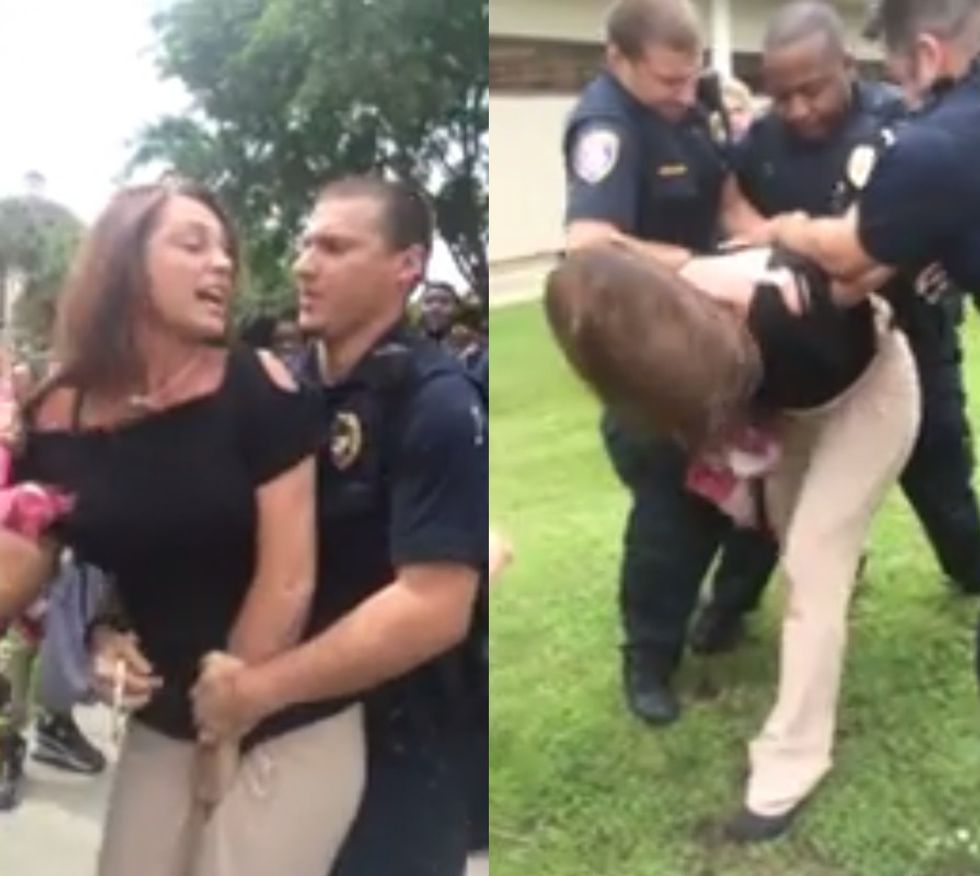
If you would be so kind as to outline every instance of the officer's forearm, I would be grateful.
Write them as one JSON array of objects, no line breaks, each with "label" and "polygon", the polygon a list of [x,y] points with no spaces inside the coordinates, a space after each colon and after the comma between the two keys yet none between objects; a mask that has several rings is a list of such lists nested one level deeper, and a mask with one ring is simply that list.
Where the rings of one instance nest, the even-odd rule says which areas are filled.
[{"label": "officer's forearm", "polygon": [[856,224],[851,215],[843,217],[809,218],[802,214],[793,214],[779,217],[771,222],[775,241],[788,249],[810,258],[835,279],[846,282],[854,281],[875,268],[876,264],[864,251],[857,239]]},{"label": "officer's forearm", "polygon": [[413,670],[461,642],[468,632],[478,581],[477,571],[448,565],[425,567],[429,581],[412,580],[412,573],[403,571],[400,578],[371,597],[323,633],[291,651],[243,671],[237,687],[251,714],[262,718],[294,704],[360,693]]},{"label": "officer's forearm", "polygon": [[836,281],[832,286],[833,299],[841,306],[846,307],[852,306],[883,287],[892,277],[895,273],[893,269],[882,266],[878,266],[854,278]]},{"label": "officer's forearm", "polygon": [[748,241],[757,245],[764,245],[771,241],[770,223],[753,206],[745,196],[734,176],[730,175],[724,185],[720,215],[720,223],[723,231],[728,237]]},{"label": "officer's forearm", "polygon": [[676,272],[681,270],[695,256],[691,250],[676,245],[653,241],[643,241],[632,237],[624,236],[621,246],[639,256],[648,259],[657,265]]},{"label": "officer's forearm", "polygon": [[566,230],[565,245],[566,251],[572,252],[586,248],[618,245],[623,235],[616,226],[608,222],[591,220],[576,220],[570,224]]}]

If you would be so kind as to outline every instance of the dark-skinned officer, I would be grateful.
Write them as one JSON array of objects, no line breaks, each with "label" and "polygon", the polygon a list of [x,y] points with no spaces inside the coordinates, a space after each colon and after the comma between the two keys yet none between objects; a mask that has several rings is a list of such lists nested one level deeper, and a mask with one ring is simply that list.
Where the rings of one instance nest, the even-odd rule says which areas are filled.
[{"label": "dark-skinned officer", "polygon": [[[711,251],[723,233],[763,237],[766,225],[744,199],[728,167],[725,147],[712,132],[707,115],[696,103],[703,47],[697,15],[687,0],[618,0],[607,17],[607,69],[588,86],[568,122],[564,144],[568,180],[567,249],[614,244],[680,272],[695,269],[694,255]],[[614,467],[633,497],[625,534],[620,589],[624,631],[624,687],[632,712],[652,724],[670,723],[680,715],[679,703],[671,687],[702,581],[722,542],[727,544],[719,575],[752,579],[768,575],[777,548],[765,536],[749,531],[734,531],[716,508],[685,490],[687,454],[667,437],[641,437],[606,415],[602,432]]]},{"label": "dark-skinned officer", "polygon": [[883,0],[878,5],[873,26],[884,39],[890,69],[918,110],[897,132],[875,164],[855,206],[842,218],[814,219],[801,214],[788,215],[773,221],[774,236],[788,247],[809,255],[839,280],[834,294],[843,305],[869,294],[896,270],[921,271],[938,262],[954,284],[969,291],[980,289],[980,167],[976,159],[980,145],[980,0]]},{"label": "dark-skinned officer", "polygon": [[[764,44],[763,73],[766,89],[773,101],[772,111],[755,123],[738,147],[735,164],[743,192],[765,217],[799,210],[817,216],[841,214],[851,203],[889,133],[905,112],[905,104],[894,88],[855,79],[846,46],[844,23],[833,7],[815,0],[801,0],[783,7],[770,21]],[[963,304],[958,294],[924,298],[910,279],[897,277],[884,292],[911,344],[923,390],[923,416],[919,439],[900,483],[923,526],[945,575],[963,592],[980,592],[980,517],[971,481],[973,464],[960,363],[961,353],[957,329]],[[696,632],[710,643],[730,636],[729,630],[757,605],[762,590],[732,586],[718,589],[699,619]]]}]

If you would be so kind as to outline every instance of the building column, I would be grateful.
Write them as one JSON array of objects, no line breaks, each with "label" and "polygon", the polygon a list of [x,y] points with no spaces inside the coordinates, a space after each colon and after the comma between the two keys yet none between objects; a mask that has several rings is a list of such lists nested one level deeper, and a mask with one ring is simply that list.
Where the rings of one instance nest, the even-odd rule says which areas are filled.
[{"label": "building column", "polygon": [[712,66],[718,73],[725,77],[731,77],[733,73],[733,59],[731,17],[731,0],[711,0],[711,16]]}]

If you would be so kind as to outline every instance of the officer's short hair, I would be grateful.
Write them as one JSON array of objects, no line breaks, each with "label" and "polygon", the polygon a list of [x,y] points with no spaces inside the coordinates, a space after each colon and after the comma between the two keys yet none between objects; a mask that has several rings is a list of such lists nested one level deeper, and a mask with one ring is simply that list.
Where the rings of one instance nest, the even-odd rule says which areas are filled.
[{"label": "officer's short hair", "polygon": [[617,0],[609,10],[606,20],[606,38],[608,43],[616,48],[627,58],[634,61],[639,60],[651,46],[663,46],[681,52],[700,53],[703,44],[698,14],[694,6],[687,0]]},{"label": "officer's short hair", "polygon": [[963,39],[973,44],[980,38],[980,0],[882,0],[874,4],[871,20],[866,29],[866,35],[873,38],[882,38],[890,51],[902,51],[910,47],[919,33],[930,33],[944,39]]},{"label": "officer's short hair", "polygon": [[763,44],[765,52],[776,51],[802,40],[818,35],[825,38],[828,50],[842,56],[847,50],[846,28],[840,14],[828,3],[817,0],[797,0],[780,8],[772,17],[767,26]]},{"label": "officer's short hair", "polygon": [[322,190],[317,202],[333,198],[366,198],[377,202],[382,208],[383,234],[393,250],[404,250],[414,246],[423,247],[427,257],[432,248],[434,232],[434,215],[427,196],[420,190],[402,181],[385,179],[378,176],[367,175],[363,176],[349,176],[327,184]]}]

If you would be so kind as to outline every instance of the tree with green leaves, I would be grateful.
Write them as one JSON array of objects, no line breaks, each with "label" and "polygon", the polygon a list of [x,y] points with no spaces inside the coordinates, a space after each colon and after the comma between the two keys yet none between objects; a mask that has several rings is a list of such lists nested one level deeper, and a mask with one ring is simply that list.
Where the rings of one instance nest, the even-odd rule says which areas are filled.
[{"label": "tree with green leaves", "polygon": [[216,188],[243,227],[249,246],[248,310],[277,311],[291,298],[287,274],[291,245],[319,187],[329,178],[349,173],[376,172],[391,174],[424,185],[432,197],[439,229],[465,279],[486,299],[488,284],[488,0],[178,0],[156,18],[162,73],[180,79],[194,100],[193,109],[185,116],[163,118],[141,134],[132,167],[158,163]]},{"label": "tree with green leaves", "polygon": [[42,197],[30,195],[21,197],[10,197],[0,200],[0,289],[6,289],[8,279],[16,274],[23,278],[24,287],[13,314],[12,337],[17,347],[35,353],[48,349],[59,295],[84,229],[82,223],[64,206]]}]

